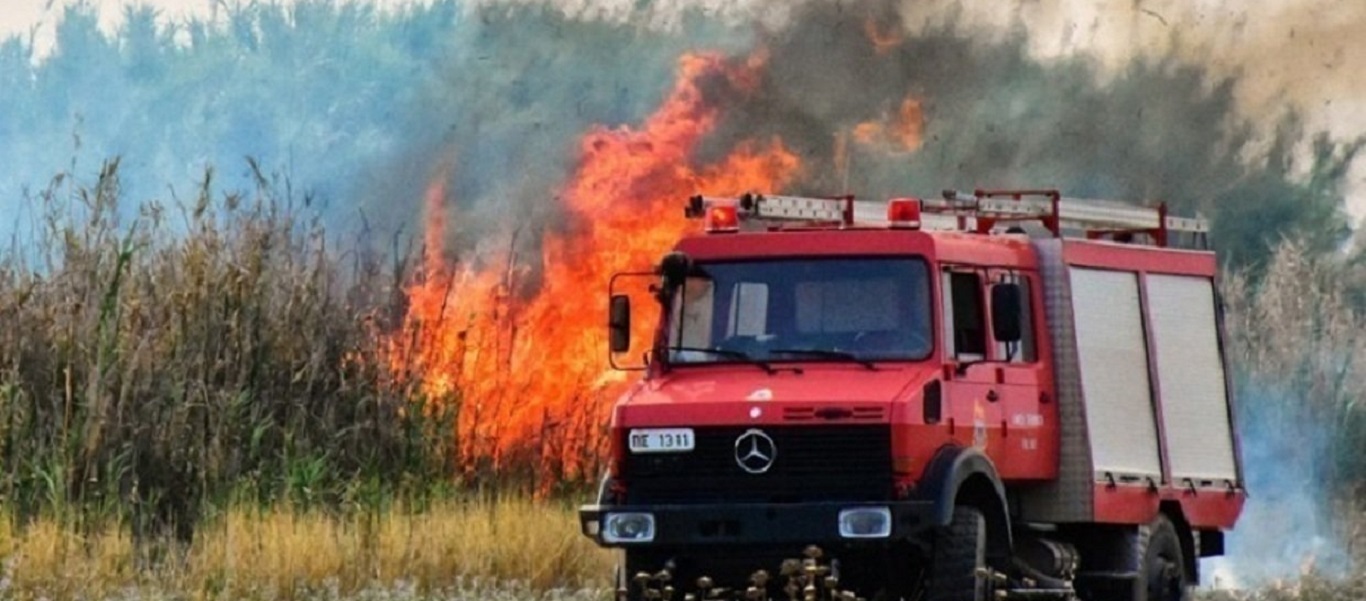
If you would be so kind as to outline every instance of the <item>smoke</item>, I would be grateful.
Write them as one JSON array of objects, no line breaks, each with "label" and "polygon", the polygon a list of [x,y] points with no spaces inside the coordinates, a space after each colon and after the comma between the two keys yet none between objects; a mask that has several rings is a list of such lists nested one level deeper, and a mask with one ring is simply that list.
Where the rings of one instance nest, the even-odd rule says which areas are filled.
[{"label": "smoke", "polygon": [[[697,48],[730,52],[737,60],[762,59],[766,65],[759,88],[743,94],[719,87],[709,100],[722,108],[723,122],[695,159],[711,163],[747,140],[781,139],[801,157],[805,170],[792,191],[822,194],[853,192],[865,197],[931,193],[945,187],[1057,187],[1070,195],[1170,202],[1178,211],[1215,216],[1214,240],[1229,265],[1260,265],[1272,244],[1284,236],[1309,234],[1317,251],[1338,249],[1349,236],[1343,203],[1360,140],[1336,141],[1306,117],[1300,102],[1284,102],[1262,113],[1249,113],[1254,91],[1274,89],[1268,77],[1252,78],[1239,68],[1196,62],[1197,48],[1235,49],[1224,28],[1208,33],[1181,25],[1182,12],[1173,10],[1165,43],[1122,50],[1120,40],[1148,41],[1152,7],[1101,3],[1064,21],[1072,7],[1042,1],[984,15],[954,2],[841,2],[813,0],[794,3],[639,2],[589,1],[558,3],[517,0],[466,5],[454,48],[480,49],[448,56],[402,129],[405,142],[392,166],[371,167],[364,190],[370,198],[419,197],[424,166],[436,155],[454,154],[461,167],[450,185],[461,208],[453,238],[473,242],[516,222],[523,251],[534,254],[539,229],[572,227],[573,219],[551,198],[576,160],[576,138],[595,124],[634,123],[658,100],[679,53]],[[1050,25],[1074,32],[1050,46]]]},{"label": "smoke", "polygon": [[667,0],[648,2],[633,0],[562,0],[549,4],[542,0],[472,0],[471,6],[478,8],[493,7],[549,7],[570,20],[578,22],[594,22],[627,23],[662,32],[677,32],[685,30],[687,21],[702,19],[733,26],[757,26],[769,29],[782,29],[789,24],[795,11],[817,0],[791,0],[780,2],[761,0]]},{"label": "smoke", "polygon": [[[1212,76],[1237,80],[1232,90],[1239,114],[1262,125],[1262,134],[1270,134],[1276,118],[1289,108],[1299,113],[1307,130],[1326,132],[1340,140],[1353,140],[1366,130],[1366,80],[1354,75],[1366,67],[1366,38],[1356,34],[1366,25],[1366,5],[1328,0],[1269,0],[1251,3],[1234,0],[1039,0],[1015,3],[1008,11],[993,3],[967,3],[905,2],[901,6],[904,19],[912,29],[955,19],[978,24],[998,35],[1021,28],[1030,33],[1026,46],[1030,57],[1046,61],[1083,56],[1096,63],[1103,74],[1121,75],[1135,58],[1170,59],[1198,67]],[[1356,163],[1347,176],[1347,208],[1358,221],[1366,211],[1366,165]]]},{"label": "smoke", "polygon": [[1245,482],[1251,494],[1237,527],[1226,538],[1226,556],[1205,561],[1202,567],[1205,585],[1217,588],[1249,588],[1282,581],[1292,581],[1310,572],[1333,578],[1345,577],[1353,562],[1345,547],[1340,519],[1333,514],[1331,500],[1340,492],[1338,483],[1331,482],[1334,442],[1321,418],[1310,410],[1303,391],[1285,390],[1263,378],[1244,377],[1240,383],[1238,432],[1241,440]]},{"label": "smoke", "polygon": [[1207,582],[1219,586],[1251,586],[1275,580],[1290,580],[1310,570],[1328,576],[1344,576],[1354,558],[1350,545],[1359,534],[1351,533],[1362,483],[1366,481],[1366,463],[1361,452],[1366,441],[1366,414],[1360,410],[1366,342],[1360,336],[1362,317],[1353,307],[1348,264],[1336,256],[1308,253],[1301,242],[1290,241],[1278,245],[1265,271],[1254,281],[1242,274],[1231,274],[1224,282],[1229,337],[1226,347],[1236,375],[1237,408],[1236,415],[1250,497],[1239,525],[1228,538],[1227,556],[1207,564]]},{"label": "smoke", "polygon": [[[1249,115],[1276,114],[1289,102],[1311,112],[1310,126],[1316,129],[1336,128],[1351,135],[1366,129],[1366,119],[1360,110],[1366,100],[1366,84],[1349,73],[1366,62],[1366,41],[1353,34],[1366,20],[1366,6],[1322,0],[1274,0],[1252,3],[1223,0],[1044,0],[1016,3],[1011,10],[971,2],[953,8],[960,17],[1002,32],[1018,24],[1030,32],[1029,55],[1041,59],[1087,55],[1109,72],[1120,72],[1135,57],[1174,57],[1220,76],[1239,75],[1237,94],[1242,110]],[[907,22],[925,24],[945,19],[944,4],[907,2],[902,5]]]},{"label": "smoke", "polygon": [[[1328,134],[1317,135],[1291,104],[1266,117],[1252,118],[1239,109],[1242,79],[1183,60],[1179,54],[1139,55],[1112,67],[1087,54],[1043,59],[1034,57],[1034,32],[1016,14],[1013,28],[979,21],[953,3],[915,3],[915,7],[940,6],[937,16],[908,26],[907,5],[897,2],[811,3],[796,12],[785,29],[758,32],[757,44],[769,63],[757,94],[723,99],[727,118],[705,152],[719,154],[746,137],[779,136],[799,153],[808,167],[799,191],[823,194],[850,192],[873,197],[934,193],[943,188],[1057,187],[1069,196],[1168,201],[1177,211],[1215,216],[1214,241],[1230,265],[1257,265],[1265,260],[1268,248],[1283,236],[1313,233],[1315,250],[1335,250],[1348,236],[1342,204],[1346,174],[1362,142],[1337,143]],[[894,127],[910,102],[923,122],[915,125],[919,143],[899,147],[863,141],[867,127]],[[1332,174],[1312,182],[1304,173]]]},{"label": "smoke", "polygon": [[[211,17],[166,23],[151,8],[129,9],[112,33],[89,5],[67,8],[55,28],[53,49],[45,56],[20,37],[0,43],[0,132],[7,141],[0,154],[1,229],[18,226],[31,193],[59,171],[92,172],[105,157],[124,156],[125,191],[132,200],[173,200],[212,167],[221,188],[249,187],[254,177],[241,158],[251,156],[311,200],[340,231],[368,230],[375,245],[414,239],[427,181],[446,171],[455,205],[452,252],[461,253],[491,233],[517,236],[522,251],[533,252],[542,229],[574,226],[554,196],[578,159],[578,138],[591,127],[638,123],[669,89],[677,56],[691,49],[719,50],[739,58],[762,52],[769,66],[758,94],[716,98],[727,119],[697,158],[708,161],[744,139],[778,136],[798,151],[807,167],[800,189],[820,193],[852,191],[866,197],[927,193],[946,187],[1055,185],[1071,195],[1158,199],[1218,217],[1216,240],[1235,265],[1258,264],[1268,245],[1289,232],[1318,232],[1320,250],[1338,248],[1347,237],[1342,201],[1354,176],[1351,144],[1310,145],[1322,112],[1305,112],[1319,86],[1289,86],[1288,73],[1317,73],[1303,64],[1324,58],[1317,45],[1292,44],[1293,52],[1253,54],[1269,20],[1294,24],[1295,39],[1317,39],[1333,23],[1351,23],[1359,9],[1337,9],[1335,19],[1316,19],[1266,8],[1213,4],[1034,1],[1005,10],[941,1],[802,2],[442,0],[383,11],[365,3],[300,0],[218,6]],[[1334,41],[1338,64],[1354,64],[1356,41]],[[1346,93],[1354,83],[1336,83],[1321,94]],[[1316,173],[1328,173],[1312,189],[1301,184]],[[1257,99],[1281,103],[1256,113]]]}]

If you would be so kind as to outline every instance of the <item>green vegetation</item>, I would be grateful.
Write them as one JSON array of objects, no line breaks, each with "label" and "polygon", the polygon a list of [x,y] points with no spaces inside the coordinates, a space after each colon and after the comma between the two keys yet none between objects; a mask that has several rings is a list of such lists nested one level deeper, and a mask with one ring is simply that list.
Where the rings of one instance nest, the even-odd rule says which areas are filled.
[{"label": "green vegetation", "polygon": [[392,282],[401,276],[361,253],[334,254],[318,222],[299,219],[262,175],[255,195],[213,197],[207,175],[196,198],[184,205],[143,204],[132,218],[120,218],[118,162],[110,162],[89,187],[63,175],[39,196],[45,220],[37,241],[0,257],[0,350],[0,499],[17,520],[48,516],[63,522],[111,518],[131,524],[137,536],[173,533],[182,541],[210,507],[248,505],[379,509],[395,495],[414,500],[451,485],[454,398],[428,403],[393,379],[378,352],[377,324],[397,310]]},{"label": "green vegetation", "polygon": [[[471,8],[459,0],[433,0],[391,11],[349,0],[264,1],[217,4],[215,20],[159,20],[154,9],[129,2],[117,31],[101,31],[93,3],[74,3],[63,11],[51,54],[34,61],[35,47],[24,37],[0,41],[0,239],[24,235],[42,218],[29,207],[25,191],[41,190],[54,172],[93,170],[109,157],[123,156],[122,184],[130,199],[193,197],[198,190],[184,187],[214,168],[213,194],[254,188],[253,174],[241,158],[252,156],[317,209],[324,220],[348,233],[367,231],[373,238],[362,241],[388,248],[395,230],[413,231],[425,185],[441,166],[457,158],[451,196],[467,206],[486,201],[541,217],[558,209],[544,200],[574,159],[577,137],[594,124],[633,122],[649,112],[667,88],[676,56],[691,43],[685,36],[659,35],[628,25],[573,21],[550,8]],[[123,217],[131,217],[138,205],[125,202]],[[737,45],[712,34],[724,49]]]}]

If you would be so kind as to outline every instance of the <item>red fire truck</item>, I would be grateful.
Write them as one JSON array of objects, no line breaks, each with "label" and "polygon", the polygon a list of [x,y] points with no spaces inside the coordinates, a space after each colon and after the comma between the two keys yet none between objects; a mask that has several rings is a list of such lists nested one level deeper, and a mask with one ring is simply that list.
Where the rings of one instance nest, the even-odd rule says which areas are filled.
[{"label": "red fire truck", "polygon": [[[661,316],[642,365],[643,375],[615,406],[610,432],[613,457],[596,502],[579,511],[583,533],[605,546],[624,549],[624,574],[655,573],[666,565],[680,591],[704,575],[706,585],[743,587],[755,567],[772,566],[817,544],[838,570],[841,585],[869,597],[962,601],[1019,598],[1078,598],[1093,601],[1171,601],[1183,599],[1198,578],[1198,558],[1223,554],[1224,532],[1233,527],[1246,500],[1224,349],[1215,255],[1204,248],[1206,221],[1168,215],[1166,209],[1064,198],[1053,190],[979,191],[883,202],[780,196],[690,199],[685,212],[704,221],[704,233],[682,239],[647,277]],[[631,347],[631,295],[616,293],[633,274],[614,277],[609,329],[615,366]]]}]

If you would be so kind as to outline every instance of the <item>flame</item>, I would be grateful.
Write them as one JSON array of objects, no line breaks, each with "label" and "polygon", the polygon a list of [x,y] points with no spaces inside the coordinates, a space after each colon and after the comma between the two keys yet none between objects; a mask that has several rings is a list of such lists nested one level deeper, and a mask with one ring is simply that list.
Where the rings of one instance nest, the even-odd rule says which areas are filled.
[{"label": "flame", "polygon": [[919,149],[923,142],[924,122],[924,113],[920,101],[911,95],[904,99],[896,113],[886,119],[865,121],[855,125],[851,133],[855,141],[865,145],[883,145],[894,151],[913,152]]},{"label": "flame", "polygon": [[866,36],[872,44],[876,55],[881,56],[886,54],[904,42],[904,35],[894,27],[889,29],[889,31],[882,31],[874,20],[870,18],[864,21],[864,32]]},{"label": "flame", "polygon": [[[777,139],[743,142],[717,164],[698,167],[690,162],[699,142],[714,128],[721,110],[707,101],[704,86],[721,84],[741,93],[753,90],[766,59],[761,53],[736,64],[716,54],[689,54],[680,59],[675,85],[661,106],[638,127],[596,127],[581,139],[579,164],[558,196],[568,215],[564,229],[543,234],[539,266],[513,254],[512,234],[504,234],[508,249],[487,254],[478,264],[447,265],[443,258],[446,215],[445,170],[436,177],[426,196],[426,248],[423,276],[406,290],[409,306],[401,330],[388,342],[395,372],[420,379],[420,389],[430,397],[460,402],[457,429],[460,457],[465,468],[503,470],[529,466],[537,476],[572,477],[585,475],[598,467],[608,406],[628,375],[607,368],[606,288],[613,273],[647,269],[674,241],[697,227],[683,218],[682,203],[691,193],[736,194],[751,190],[779,190],[797,174],[800,160]],[[530,294],[515,294],[538,269],[540,286]],[[637,318],[633,339],[647,339],[651,322]]]},{"label": "flame", "polygon": [[877,143],[884,136],[884,127],[879,123],[875,121],[866,121],[856,125],[852,131],[852,135],[855,140],[862,144],[869,145]]}]

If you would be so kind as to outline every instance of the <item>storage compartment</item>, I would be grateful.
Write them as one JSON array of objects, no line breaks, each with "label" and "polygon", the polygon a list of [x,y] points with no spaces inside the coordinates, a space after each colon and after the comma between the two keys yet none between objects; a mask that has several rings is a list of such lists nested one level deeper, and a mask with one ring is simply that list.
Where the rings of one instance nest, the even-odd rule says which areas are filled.
[{"label": "storage compartment", "polygon": [[1196,487],[1209,480],[1209,485],[1220,486],[1237,481],[1225,376],[1218,340],[1212,280],[1203,277],[1150,274],[1146,276],[1148,304],[1156,361],[1162,413],[1172,480],[1178,487],[1185,487],[1188,478]]},{"label": "storage compartment", "polygon": [[1108,472],[1116,477],[1130,476],[1160,478],[1161,465],[1149,378],[1149,368],[1137,273],[1072,267],[1070,271],[1078,356],[1088,429],[1092,447],[1093,468],[1099,478]]}]

